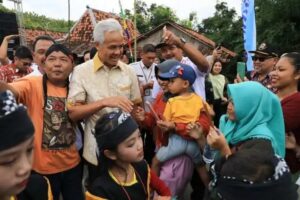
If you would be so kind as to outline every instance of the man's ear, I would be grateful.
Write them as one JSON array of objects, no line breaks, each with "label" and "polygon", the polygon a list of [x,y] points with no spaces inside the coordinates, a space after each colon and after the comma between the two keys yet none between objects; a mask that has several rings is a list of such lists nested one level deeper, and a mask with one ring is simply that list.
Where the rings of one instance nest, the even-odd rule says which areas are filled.
[{"label": "man's ear", "polygon": [[117,158],[116,153],[110,150],[104,150],[104,155],[108,158],[112,160],[116,160]]},{"label": "man's ear", "polygon": [[18,62],[19,60],[19,58],[15,56],[14,57],[14,63]]},{"label": "man's ear", "polygon": [[298,82],[300,81],[300,71],[296,72],[296,74],[295,79],[299,81]]}]

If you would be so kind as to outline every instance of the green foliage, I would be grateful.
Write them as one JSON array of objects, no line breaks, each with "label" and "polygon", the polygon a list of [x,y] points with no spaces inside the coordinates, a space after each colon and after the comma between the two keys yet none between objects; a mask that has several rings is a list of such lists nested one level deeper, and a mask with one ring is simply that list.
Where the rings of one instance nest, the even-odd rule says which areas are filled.
[{"label": "green foliage", "polygon": [[184,19],[179,21],[179,24],[187,28],[192,29],[196,31],[198,30],[198,26],[199,22],[198,21],[197,14],[196,12],[192,12],[189,14],[189,18],[188,19]]},{"label": "green foliage", "polygon": [[237,18],[237,12],[233,9],[229,9],[226,2],[222,2],[215,5],[216,10],[213,17],[210,17],[203,20],[201,24],[198,25],[198,31],[202,33],[217,43],[223,43],[223,47],[224,46],[236,52],[241,52],[243,48],[242,22],[241,18]]},{"label": "green foliage", "polygon": [[[147,32],[158,25],[168,20],[176,21],[179,19],[178,18],[173,10],[168,7],[155,4],[151,4],[150,7],[143,1],[141,0],[137,0],[136,3],[136,15],[137,27],[140,32],[142,34]],[[134,15],[127,9],[125,9],[125,14],[127,18],[133,21],[134,19]]]},{"label": "green foliage", "polygon": [[43,15],[39,15],[35,13],[31,12],[26,12],[23,14],[24,18],[24,24],[25,28],[38,29],[54,31],[59,32],[68,32],[69,28],[70,28],[73,26],[74,22],[72,20],[69,25],[68,22],[69,21],[53,19],[47,17]]},{"label": "green foliage", "polygon": [[299,51],[300,49],[300,0],[265,0],[263,1],[256,1],[256,13],[257,35],[257,40],[258,44],[262,42],[266,42],[272,44],[280,53],[292,51]]},{"label": "green foliage", "polygon": [[0,12],[2,12],[7,13],[12,12],[12,11],[8,9],[1,4],[0,5]]},{"label": "green foliage", "polygon": [[[33,12],[26,12],[24,13],[23,14],[24,24],[25,28],[32,29],[36,29],[53,31],[58,32],[68,32],[69,30],[69,26],[70,28],[74,25],[74,21],[70,21],[70,25],[67,20],[52,19],[47,17],[43,15],[39,15]],[[0,12],[14,12],[14,10],[11,10],[7,8],[0,4]]]},{"label": "green foliage", "polygon": [[177,21],[178,19],[176,15],[172,9],[171,8],[159,5],[160,6],[151,6],[150,13],[150,20],[152,27],[155,27],[165,22],[166,21]]}]

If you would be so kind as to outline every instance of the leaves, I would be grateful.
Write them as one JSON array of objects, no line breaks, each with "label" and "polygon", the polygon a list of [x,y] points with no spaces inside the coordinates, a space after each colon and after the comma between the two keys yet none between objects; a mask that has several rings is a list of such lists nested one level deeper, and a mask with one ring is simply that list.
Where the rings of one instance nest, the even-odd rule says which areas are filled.
[{"label": "leaves", "polygon": [[300,11],[300,1],[296,0],[267,0],[263,1],[256,1],[256,12],[257,34],[257,43],[266,42],[272,44],[280,53],[292,51],[299,51],[300,47]]},{"label": "leaves", "polygon": [[[33,12],[24,12],[23,15],[24,24],[25,28],[32,29],[37,29],[53,31],[60,32],[67,32],[69,31],[69,27],[71,28],[73,26],[74,22],[72,21],[70,21],[70,26],[69,26],[68,21],[64,20],[54,19],[49,18],[43,15],[39,15]],[[0,6],[0,12],[14,12],[14,10],[8,9],[5,7],[1,5]]]},{"label": "leaves", "polygon": [[43,15],[39,15],[33,12],[26,12],[23,14],[24,20],[24,24],[25,28],[38,29],[54,31],[59,32],[68,32],[70,27],[72,27],[74,23],[75,22],[71,21],[69,26],[68,21],[64,20],[54,19],[49,18]]},{"label": "leaves", "polygon": [[[178,18],[175,13],[171,8],[164,6],[155,4],[151,4],[149,8],[145,1],[139,0],[136,3],[136,13],[137,27],[140,32],[142,34],[147,32],[162,23],[163,23],[168,20],[176,21],[179,19]],[[125,9],[125,14],[127,18],[133,21],[134,19],[134,15],[127,9]]]},{"label": "leaves", "polygon": [[242,22],[240,18],[237,17],[237,12],[233,9],[229,9],[226,2],[222,2],[215,5],[216,10],[213,17],[205,18],[198,26],[198,31],[202,33],[217,43],[223,43],[224,46],[236,52],[241,52],[243,48]]}]

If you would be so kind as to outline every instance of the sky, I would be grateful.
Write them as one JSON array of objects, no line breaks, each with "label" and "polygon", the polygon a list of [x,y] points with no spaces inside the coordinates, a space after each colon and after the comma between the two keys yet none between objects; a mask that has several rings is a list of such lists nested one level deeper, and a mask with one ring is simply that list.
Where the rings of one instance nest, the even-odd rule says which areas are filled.
[{"label": "sky", "polygon": [[[164,5],[169,7],[174,10],[177,16],[181,19],[188,19],[189,13],[194,11],[197,13],[198,21],[200,22],[204,19],[213,16],[215,9],[214,7],[218,0],[144,0],[149,7],[152,3],[156,3],[158,5]],[[63,19],[67,20],[68,16],[68,0],[23,0],[23,11],[30,11],[53,18],[58,19]],[[71,8],[70,14],[71,20],[77,21],[86,9],[87,5],[93,8],[108,12],[120,13],[119,0],[70,0]],[[239,16],[241,13],[241,0],[222,0],[227,2],[229,8],[235,8]],[[123,9],[128,9],[133,10],[133,0],[121,0],[122,5]],[[13,2],[7,0],[3,0],[3,5],[9,8],[14,8]]]}]

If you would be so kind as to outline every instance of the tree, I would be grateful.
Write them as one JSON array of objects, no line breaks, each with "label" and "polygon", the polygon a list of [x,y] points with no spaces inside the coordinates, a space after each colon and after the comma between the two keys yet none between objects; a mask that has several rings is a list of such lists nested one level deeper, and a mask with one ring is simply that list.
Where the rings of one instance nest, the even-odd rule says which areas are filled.
[{"label": "tree", "polygon": [[158,7],[156,4],[152,4],[149,10],[150,12],[150,20],[152,28],[157,26],[165,22],[166,21],[177,21],[178,19],[178,18],[172,9],[168,7],[160,5]]},{"label": "tree", "polygon": [[210,17],[203,20],[201,24],[198,25],[198,31],[202,33],[214,41],[218,43],[222,43],[226,47],[237,52],[241,52],[243,48],[242,22],[241,18],[238,18],[235,9],[229,9],[226,2],[221,2],[216,4],[215,8],[216,10],[213,17]]},{"label": "tree", "polygon": [[196,12],[192,12],[189,14],[189,18],[187,19],[180,20],[179,24],[180,24],[185,27],[188,28],[192,29],[197,31],[198,27],[198,21],[197,14]]},{"label": "tree", "polygon": [[[178,19],[174,11],[168,7],[155,4],[151,4],[150,7],[143,1],[141,0],[137,0],[136,3],[136,14],[137,28],[142,34],[147,32],[158,25],[168,20],[172,20],[174,21],[178,20]],[[127,9],[125,9],[125,14],[127,18],[133,21],[134,19],[134,15]]]},{"label": "tree", "polygon": [[263,1],[256,1],[256,13],[257,35],[257,39],[258,43],[265,42],[272,44],[280,53],[292,51],[299,51],[300,47],[300,10],[300,0],[265,0]]},{"label": "tree", "polygon": [[[69,31],[68,26],[68,21],[64,20],[54,19],[49,18],[43,15],[40,15],[33,12],[27,12],[23,13],[24,24],[25,28],[30,29],[36,29],[53,31],[62,32],[67,32]],[[0,5],[0,12],[10,12],[12,13],[16,11],[7,8],[2,5]],[[74,24],[73,20],[72,22],[71,20],[71,26]]]}]

